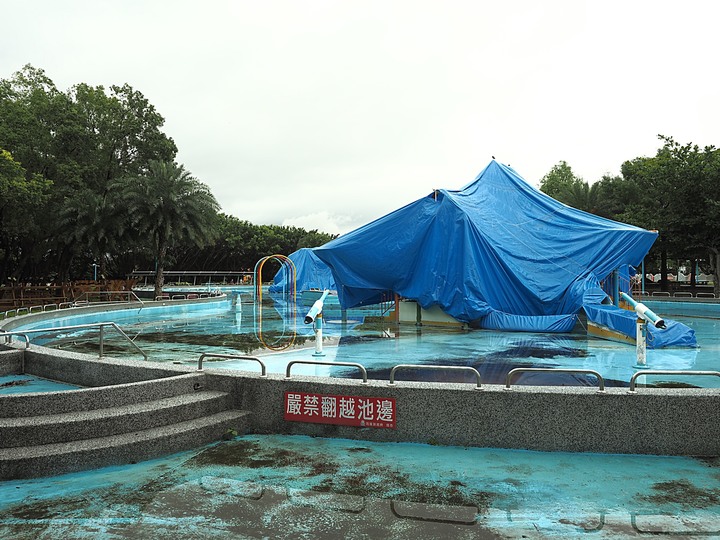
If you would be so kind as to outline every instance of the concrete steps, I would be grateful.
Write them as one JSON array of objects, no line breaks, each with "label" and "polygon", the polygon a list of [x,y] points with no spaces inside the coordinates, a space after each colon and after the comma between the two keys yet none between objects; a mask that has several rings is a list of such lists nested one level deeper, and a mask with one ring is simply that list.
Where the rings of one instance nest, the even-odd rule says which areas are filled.
[{"label": "concrete steps", "polygon": [[36,445],[44,445],[113,435],[167,425],[184,418],[188,419],[219,412],[229,409],[231,404],[228,393],[204,391],[193,394],[185,394],[157,400],[88,411],[5,419],[0,419],[0,445],[5,448]]},{"label": "concrete steps", "polygon": [[224,392],[206,389],[204,374],[198,373],[128,384],[51,393],[1,396],[0,413],[0,480],[46,476],[107,466],[132,463],[198,447],[220,439],[230,430],[240,434],[246,432],[249,413],[232,409],[232,397]]},{"label": "concrete steps", "polygon": [[4,480],[48,476],[108,466],[133,463],[198,447],[213,441],[219,440],[228,429],[234,429],[239,433],[243,433],[247,420],[248,412],[230,410],[178,423],[117,435],[61,443],[0,449],[0,478]]}]

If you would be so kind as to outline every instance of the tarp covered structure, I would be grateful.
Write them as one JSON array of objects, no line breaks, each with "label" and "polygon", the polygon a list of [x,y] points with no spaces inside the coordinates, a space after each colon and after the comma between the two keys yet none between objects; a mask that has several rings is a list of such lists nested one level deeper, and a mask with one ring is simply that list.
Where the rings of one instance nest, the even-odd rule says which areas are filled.
[{"label": "tarp covered structure", "polygon": [[529,185],[512,169],[493,160],[470,184],[459,190],[439,190],[317,248],[313,252],[332,270],[341,305],[344,309],[373,302],[381,292],[392,291],[406,298],[416,300],[424,309],[437,305],[450,316],[478,327],[502,330],[549,331],[566,332],[573,328],[586,290],[599,287],[599,282],[620,266],[639,264],[655,240],[657,233],[592,215],[564,205]]},{"label": "tarp covered structure", "polygon": [[[287,256],[293,264],[295,272],[295,282],[297,291],[316,289],[322,290],[326,289],[333,290],[337,289],[331,272],[327,265],[318,258],[310,248],[302,248]],[[292,284],[287,281],[291,279],[292,269],[288,264],[283,264],[275,276],[272,284],[269,288],[269,292],[280,292],[292,290]]]}]

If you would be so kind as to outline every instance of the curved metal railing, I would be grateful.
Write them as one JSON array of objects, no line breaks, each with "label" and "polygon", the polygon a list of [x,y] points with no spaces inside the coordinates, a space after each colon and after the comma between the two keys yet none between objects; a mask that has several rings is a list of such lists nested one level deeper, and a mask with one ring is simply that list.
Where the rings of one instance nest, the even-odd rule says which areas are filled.
[{"label": "curved metal railing", "polygon": [[29,334],[58,332],[60,331],[86,329],[99,328],[99,358],[103,359],[104,353],[104,328],[108,326],[113,328],[136,350],[147,360],[148,358],[147,354],[114,322],[103,322],[101,323],[93,323],[60,327],[56,327],[0,332],[0,337],[6,337],[6,343],[13,336],[22,336],[26,341],[26,348],[29,348],[30,344]]},{"label": "curved metal railing", "polygon": [[389,379],[389,384],[393,386],[396,371],[400,369],[427,369],[431,370],[458,371],[463,371],[470,372],[475,375],[476,381],[476,389],[481,389],[481,377],[479,372],[474,368],[467,366],[452,366],[430,365],[400,364],[393,367],[390,372]]},{"label": "curved metal railing", "polygon": [[542,372],[565,373],[576,373],[589,374],[595,376],[598,380],[598,386],[599,384],[598,392],[604,392],[605,388],[604,379],[597,371],[586,369],[571,369],[549,368],[515,368],[508,372],[505,379],[505,390],[511,390],[511,379],[514,374],[525,372]]},{"label": "curved metal railing", "polygon": [[243,360],[254,361],[260,364],[261,368],[261,376],[266,378],[267,374],[266,366],[259,358],[251,356],[232,355],[226,354],[202,353],[198,360],[198,366],[197,371],[203,371],[203,360],[206,358],[217,358],[239,360]]},{"label": "curved metal railing", "polygon": [[671,375],[694,376],[720,376],[720,372],[716,371],[689,371],[667,370],[642,370],[633,374],[630,380],[630,387],[629,392],[635,392],[637,378],[646,375]]},{"label": "curved metal railing", "polygon": [[291,378],[291,367],[296,364],[321,365],[347,367],[352,367],[357,368],[361,372],[364,384],[368,382],[367,372],[364,366],[358,363],[344,362],[333,362],[305,360],[295,360],[288,363],[286,369],[286,377],[287,379]]}]

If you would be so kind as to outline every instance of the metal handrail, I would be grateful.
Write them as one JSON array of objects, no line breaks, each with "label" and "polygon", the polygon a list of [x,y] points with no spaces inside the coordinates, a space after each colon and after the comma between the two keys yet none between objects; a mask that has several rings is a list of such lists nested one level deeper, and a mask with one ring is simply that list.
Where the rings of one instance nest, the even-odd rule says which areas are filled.
[{"label": "metal handrail", "polygon": [[686,375],[693,376],[695,375],[700,376],[720,376],[720,372],[716,371],[694,371],[658,370],[642,370],[633,374],[630,380],[630,387],[629,392],[635,392],[637,378],[644,375]]},{"label": "metal handrail", "polygon": [[261,368],[261,376],[266,377],[267,373],[266,366],[259,358],[251,356],[230,355],[224,354],[206,353],[202,353],[198,360],[198,366],[197,371],[203,371],[203,360],[206,358],[219,358],[228,359],[245,360],[254,361],[260,364]]},{"label": "metal handrail", "polygon": [[514,368],[507,373],[505,381],[505,390],[511,390],[511,378],[514,374],[524,372],[542,372],[565,373],[581,373],[593,375],[598,379],[598,386],[599,384],[598,392],[605,392],[605,386],[603,377],[596,370],[582,369],[570,369],[548,368]]},{"label": "metal handrail", "polygon": [[[85,291],[73,302],[76,304],[94,304],[123,303],[139,302],[142,306],[145,303],[131,290],[126,290],[124,291]],[[109,300],[105,301],[101,300],[94,302],[90,300],[90,295],[107,296],[127,296],[127,300],[121,300],[117,301],[113,300]]]},{"label": "metal handrail", "polygon": [[367,372],[364,366],[358,363],[344,362],[311,361],[309,360],[295,360],[288,363],[286,369],[286,378],[289,379],[292,365],[298,364],[317,365],[337,366],[346,367],[354,367],[360,370],[363,378],[363,384],[368,382]]},{"label": "metal handrail", "polygon": [[30,345],[30,338],[25,333],[15,332],[8,332],[2,331],[0,333],[0,337],[6,337],[5,342],[8,343],[10,342],[13,335],[24,338],[26,343],[25,348],[28,349]]},{"label": "metal handrail", "polygon": [[9,336],[16,335],[25,337],[27,341],[27,348],[29,348],[30,341],[27,334],[35,333],[52,332],[80,329],[99,328],[100,332],[99,337],[100,341],[99,356],[102,359],[104,350],[104,326],[111,326],[141,354],[146,361],[149,356],[139,347],[135,343],[115,322],[102,322],[100,323],[91,323],[79,325],[24,330],[5,332],[1,332],[0,336]]},{"label": "metal handrail", "polygon": [[389,381],[390,386],[394,384],[395,372],[399,369],[419,369],[442,370],[459,370],[472,372],[476,378],[476,389],[481,389],[481,375],[476,369],[468,366],[452,366],[430,365],[399,364],[393,367],[390,372]]}]

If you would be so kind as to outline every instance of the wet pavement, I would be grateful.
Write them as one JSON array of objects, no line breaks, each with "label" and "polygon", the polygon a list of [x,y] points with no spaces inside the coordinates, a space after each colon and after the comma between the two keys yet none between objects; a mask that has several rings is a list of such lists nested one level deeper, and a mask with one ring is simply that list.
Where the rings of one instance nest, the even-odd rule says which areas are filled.
[{"label": "wet pavement", "polygon": [[720,533],[720,462],[715,459],[536,452],[312,438],[301,436],[246,436],[158,460],[43,479],[0,482],[0,538],[24,539],[89,538],[97,539],[144,538],[160,539],[229,538],[328,539],[523,538],[708,538]]}]

